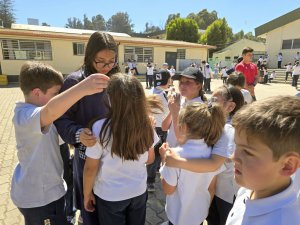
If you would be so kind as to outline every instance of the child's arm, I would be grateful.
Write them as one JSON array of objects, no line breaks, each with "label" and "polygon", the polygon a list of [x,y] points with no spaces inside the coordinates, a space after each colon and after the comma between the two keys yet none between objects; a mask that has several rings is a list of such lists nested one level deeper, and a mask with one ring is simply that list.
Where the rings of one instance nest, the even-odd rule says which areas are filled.
[{"label": "child's arm", "polygon": [[167,183],[163,177],[161,180],[162,184],[162,188],[164,192],[166,195],[170,195],[174,193],[176,189],[176,186],[173,186]]},{"label": "child's arm", "polygon": [[45,127],[51,124],[55,120],[61,116],[74,104],[80,99],[85,96],[101,92],[107,87],[108,82],[109,78],[105,75],[101,74],[93,74],[79,83],[62,93],[52,98],[46,105],[42,107],[40,114],[40,119],[41,127]]},{"label": "child's arm", "polygon": [[84,206],[86,211],[93,212],[95,209],[94,205],[96,204],[94,195],[92,191],[94,186],[94,184],[97,174],[100,163],[100,159],[95,159],[87,157],[86,160],[83,173],[83,181],[84,201]]},{"label": "child's arm", "polygon": [[155,158],[155,156],[154,147],[151,147],[148,152],[148,159],[146,163],[146,165],[152,164],[154,162]]},{"label": "child's arm", "polygon": [[167,116],[166,116],[162,122],[162,130],[164,131],[168,131],[168,130],[170,127],[172,121],[172,117],[170,111]]},{"label": "child's arm", "polygon": [[183,169],[198,173],[213,172],[220,168],[224,163],[226,159],[226,157],[224,157],[214,154],[211,155],[211,158],[206,159],[202,158],[194,159],[188,159],[182,158],[173,151],[171,150],[166,152],[165,161],[167,166],[172,167],[180,168]]}]

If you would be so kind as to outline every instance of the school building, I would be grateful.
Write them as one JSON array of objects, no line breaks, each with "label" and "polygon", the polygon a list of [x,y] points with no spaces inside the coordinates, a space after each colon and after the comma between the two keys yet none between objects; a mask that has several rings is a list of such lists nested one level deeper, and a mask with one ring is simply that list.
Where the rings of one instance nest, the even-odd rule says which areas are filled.
[{"label": "school building", "polygon": [[294,63],[294,58],[297,52],[300,52],[300,7],[294,10],[273,20],[266,23],[256,28],[255,29],[255,35],[266,39],[266,50],[269,57],[269,64],[270,68],[277,68],[277,56],[280,51],[283,55],[283,59],[282,64],[283,66],[289,62]]},{"label": "school building", "polygon": [[[254,58],[253,56],[253,61],[256,61],[259,57],[260,56],[264,56],[266,52],[266,47],[265,43],[251,40],[245,38],[240,40],[239,40],[219,51],[213,53],[213,60],[217,62],[221,61],[222,62],[229,62],[231,63],[236,60],[242,55],[242,52],[243,48],[247,47],[251,47],[255,51],[253,52]],[[221,63],[224,65],[227,63]]]},{"label": "school building", "polygon": [[[0,74],[7,75],[8,81],[13,82],[18,81],[18,75],[23,62],[31,60],[42,61],[51,65],[64,74],[68,74],[73,71],[77,70],[82,64],[84,59],[85,47],[90,36],[95,31],[65,28],[18,24],[12,24],[12,29],[0,28],[0,39],[1,43],[0,60]],[[119,45],[118,52],[118,60],[121,70],[125,71],[125,66],[128,59],[132,59],[136,60],[138,69],[140,73],[144,74],[146,70],[146,63],[150,60],[155,64],[158,70],[164,62],[174,66],[177,71],[181,71],[190,63],[194,62],[198,63],[202,60],[207,60],[209,49],[214,49],[214,46],[204,45],[180,41],[175,41],[156,39],[132,37],[127,34],[119,33],[109,32],[114,38]]]}]

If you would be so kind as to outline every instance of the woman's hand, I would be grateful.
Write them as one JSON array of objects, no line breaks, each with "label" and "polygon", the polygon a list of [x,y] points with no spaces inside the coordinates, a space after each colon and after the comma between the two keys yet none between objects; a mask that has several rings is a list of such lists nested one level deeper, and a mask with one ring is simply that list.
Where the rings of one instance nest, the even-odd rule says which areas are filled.
[{"label": "woman's hand", "polygon": [[87,196],[84,196],[84,207],[86,211],[91,212],[95,211],[95,207],[96,203],[95,197],[93,193],[91,193]]},{"label": "woman's hand", "polygon": [[172,116],[176,115],[174,116],[178,115],[180,108],[180,94],[177,93],[176,95],[172,95],[170,96],[168,101],[168,105],[170,112],[172,115]]},{"label": "woman's hand", "polygon": [[96,137],[93,135],[91,130],[87,128],[85,128],[85,129],[81,131],[79,138],[81,143],[87,147],[91,147],[95,145],[96,143]]}]

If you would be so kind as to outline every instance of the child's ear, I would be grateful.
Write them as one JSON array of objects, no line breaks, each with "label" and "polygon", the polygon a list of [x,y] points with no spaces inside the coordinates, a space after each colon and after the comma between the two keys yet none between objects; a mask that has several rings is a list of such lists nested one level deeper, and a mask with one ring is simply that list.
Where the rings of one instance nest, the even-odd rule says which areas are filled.
[{"label": "child's ear", "polygon": [[32,95],[37,96],[41,95],[40,94],[40,89],[38,88],[34,88],[32,91]]},{"label": "child's ear", "polygon": [[298,153],[294,152],[290,152],[286,154],[285,153],[283,160],[283,166],[281,171],[281,175],[286,176],[291,176],[294,172],[295,174],[296,170],[300,167],[300,157]]},{"label": "child's ear", "polygon": [[236,103],[234,102],[228,102],[227,105],[228,103],[227,109],[228,113],[232,112],[235,108],[236,107]]}]

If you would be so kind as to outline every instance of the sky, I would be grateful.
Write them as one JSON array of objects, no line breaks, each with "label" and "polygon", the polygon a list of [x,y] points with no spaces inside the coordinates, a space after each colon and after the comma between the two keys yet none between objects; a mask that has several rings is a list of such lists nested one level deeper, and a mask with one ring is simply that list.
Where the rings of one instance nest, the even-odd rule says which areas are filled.
[{"label": "sky", "polygon": [[146,22],[156,26],[163,27],[166,20],[169,14],[180,13],[181,17],[185,17],[191,12],[197,13],[205,8],[210,12],[214,10],[218,13],[219,18],[225,17],[229,25],[232,29],[234,34],[243,29],[245,33],[250,32],[254,32],[255,28],[263,24],[300,7],[300,0],[238,0],[150,0],[146,1],[142,0],[106,0],[108,1],[95,0],[13,0],[13,6],[16,19],[16,23],[23,24],[27,24],[27,18],[34,18],[39,20],[40,25],[44,22],[53,27],[64,27],[67,23],[68,18],[76,17],[83,21],[83,15],[86,14],[89,19],[96,15],[100,14],[104,17],[106,21],[113,15],[118,12],[127,12],[134,26],[134,31],[139,32],[144,31]]}]

